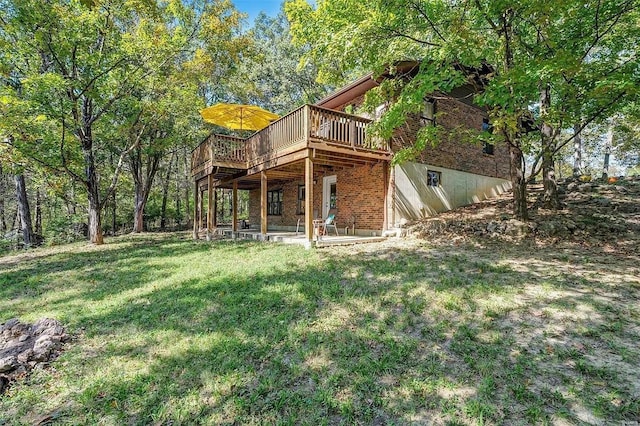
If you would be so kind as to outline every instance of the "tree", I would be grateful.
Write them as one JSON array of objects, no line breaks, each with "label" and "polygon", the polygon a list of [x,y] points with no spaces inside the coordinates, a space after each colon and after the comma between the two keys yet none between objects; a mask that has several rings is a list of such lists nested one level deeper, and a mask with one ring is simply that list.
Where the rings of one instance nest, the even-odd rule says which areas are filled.
[{"label": "tree", "polygon": [[255,104],[280,114],[285,114],[305,103],[314,103],[331,91],[332,86],[317,82],[318,68],[310,61],[301,62],[302,57],[309,48],[305,46],[297,46],[292,43],[289,24],[284,13],[280,12],[276,17],[270,17],[263,13],[258,16],[248,34],[252,42],[242,61],[238,65],[229,81],[226,95],[241,103]]},{"label": "tree", "polygon": [[[178,1],[111,2],[107,1],[65,2],[47,2],[6,0],[1,8],[7,12],[0,35],[4,53],[0,55],[2,69],[19,80],[22,92],[6,87],[7,104],[27,103],[28,117],[42,117],[49,125],[46,133],[30,134],[28,138],[16,137],[12,147],[52,173],[64,174],[84,187],[88,201],[89,235],[92,243],[103,243],[101,220],[102,209],[114,191],[127,157],[135,145],[123,146],[119,138],[113,138],[114,113],[131,99],[142,84],[177,58],[192,62],[192,68],[185,67],[185,75],[193,70],[195,66],[216,65],[209,50],[219,53],[217,43],[234,37],[239,18],[228,1],[182,3]],[[112,171],[102,165],[109,152],[116,151],[118,158]]]},{"label": "tree", "polygon": [[[525,137],[533,106],[538,106],[534,124],[541,132],[538,154],[545,177],[545,197],[556,206],[554,159],[558,149],[572,139],[558,141],[558,137],[568,124],[580,120],[583,126],[594,120],[605,117],[634,95],[638,75],[637,70],[638,11],[634,0],[582,1],[524,1],[512,3],[495,0],[452,2],[437,0],[417,0],[390,2],[380,0],[364,3],[353,0],[321,0],[315,10],[303,0],[296,0],[286,4],[295,40],[301,43],[315,43],[308,56],[319,63],[321,72],[328,73],[335,69],[369,69],[381,74],[394,72],[393,64],[400,60],[413,60],[421,63],[416,76],[401,87],[392,87],[396,82],[381,86],[371,97],[371,106],[382,99],[390,100],[391,106],[374,129],[380,135],[389,138],[394,128],[401,126],[409,114],[420,111],[425,96],[431,93],[446,94],[456,85],[464,83],[474,84],[478,92],[474,101],[487,108],[497,136],[509,146],[511,158],[511,179],[514,192],[514,215],[522,220],[527,218],[526,193],[523,153],[534,148],[530,137]],[[417,154],[428,143],[437,143],[438,133],[429,128],[418,132],[415,146],[396,158],[403,161]]]},{"label": "tree", "polygon": [[30,208],[28,200],[25,179],[23,174],[18,174],[14,176],[16,191],[16,196],[18,203],[19,218],[20,218],[23,240],[25,247],[29,247],[34,243],[34,239]]}]

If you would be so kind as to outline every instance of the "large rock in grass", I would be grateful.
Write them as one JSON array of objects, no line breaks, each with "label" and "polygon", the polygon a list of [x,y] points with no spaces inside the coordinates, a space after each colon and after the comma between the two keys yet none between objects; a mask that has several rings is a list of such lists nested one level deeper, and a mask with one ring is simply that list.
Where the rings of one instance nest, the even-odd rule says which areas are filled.
[{"label": "large rock in grass", "polygon": [[61,351],[63,344],[69,339],[61,322],[54,319],[46,318],[41,319],[32,325],[20,322],[15,317],[0,325],[0,394],[8,383],[29,372],[32,368],[55,359]]}]

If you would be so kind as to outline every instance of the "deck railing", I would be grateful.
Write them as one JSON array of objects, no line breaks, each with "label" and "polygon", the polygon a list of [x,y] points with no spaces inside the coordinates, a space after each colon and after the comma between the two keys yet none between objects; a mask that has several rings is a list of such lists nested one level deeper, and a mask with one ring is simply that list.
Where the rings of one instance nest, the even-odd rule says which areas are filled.
[{"label": "deck railing", "polygon": [[212,158],[218,161],[228,163],[237,163],[243,167],[246,162],[247,157],[246,150],[246,143],[245,139],[233,136],[213,134],[208,137],[192,151],[192,174],[195,174],[205,168]]},{"label": "deck railing", "polygon": [[369,119],[351,115],[336,111],[315,106],[310,106],[310,136],[315,139],[319,139],[329,143],[358,148],[365,148],[366,127],[370,121]]},{"label": "deck railing", "polygon": [[250,163],[256,163],[265,157],[270,157],[295,145],[313,140],[354,149],[362,149],[380,151],[387,151],[387,144],[379,144],[375,147],[366,140],[366,127],[370,120],[368,119],[316,106],[305,105],[278,119],[265,128],[246,139],[231,136],[211,135],[192,152],[192,170],[194,174],[205,167],[210,160],[212,154],[214,161],[229,163],[243,163],[247,168]]}]

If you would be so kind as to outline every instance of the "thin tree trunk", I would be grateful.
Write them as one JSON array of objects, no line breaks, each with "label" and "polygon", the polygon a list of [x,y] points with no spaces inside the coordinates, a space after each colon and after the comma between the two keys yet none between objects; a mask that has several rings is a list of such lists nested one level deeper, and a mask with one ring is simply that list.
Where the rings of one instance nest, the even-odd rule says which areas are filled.
[{"label": "thin tree trunk", "polygon": [[574,157],[573,172],[573,176],[577,178],[581,175],[582,171],[582,145],[581,130],[580,132],[581,124],[577,122],[574,126],[574,131],[575,135],[574,140],[574,152],[573,159]]},{"label": "thin tree trunk", "polygon": [[2,166],[0,163],[0,231],[4,235],[7,230],[7,226],[5,218],[5,198],[8,194],[5,193],[6,189],[6,181],[3,173]]},{"label": "thin tree trunk", "polygon": [[542,145],[542,165],[544,190],[542,199],[544,208],[558,210],[561,206],[557,186],[555,171],[554,153],[555,151],[553,129],[548,123],[546,115],[551,105],[550,88],[549,84],[543,84],[540,91],[540,96],[541,114],[543,118],[541,131]]},{"label": "thin tree trunk", "polygon": [[[188,226],[192,224],[190,214],[191,214],[190,201],[190,189],[191,185],[190,168],[190,156],[185,146],[184,151],[184,171],[185,193],[185,210],[187,222]],[[197,220],[194,216],[193,221]]]},{"label": "thin tree trunk", "polygon": [[36,195],[35,218],[35,234],[38,235],[42,235],[42,214],[41,201],[41,197],[39,189],[37,189],[36,191]]},{"label": "thin tree trunk", "polygon": [[143,168],[141,158],[142,154],[142,150],[137,148],[131,158],[131,169],[134,180],[135,192],[133,233],[139,233],[145,231],[144,212],[155,176],[157,172],[159,163],[161,157],[161,153],[156,153],[149,156],[146,162],[146,174]]},{"label": "thin tree trunk", "polygon": [[21,223],[24,243],[27,248],[31,246],[34,240],[32,227],[31,214],[27,196],[25,179],[23,174],[15,176],[16,194],[20,219]]},{"label": "thin tree trunk", "polygon": [[[521,143],[519,134],[514,134],[510,132],[504,131],[506,140],[509,145],[510,161],[510,174],[513,191],[513,206],[514,216],[518,219],[524,221],[528,221],[527,194],[527,185],[525,177],[524,159],[521,147]],[[513,31],[512,23],[514,12],[511,8],[508,8],[501,17],[500,23],[501,28],[499,34],[503,39],[504,58],[503,65],[506,74],[513,68],[513,51],[511,45],[514,36]],[[513,97],[514,91],[512,86],[507,87]]]},{"label": "thin tree trunk", "polygon": [[173,151],[167,169],[166,175],[163,183],[163,187],[161,211],[160,230],[164,231],[166,227],[166,215],[168,198],[170,183],[171,172],[173,163],[177,152]]},{"label": "thin tree trunk", "polygon": [[603,167],[602,180],[607,181],[608,180],[609,172],[610,159],[611,147],[613,146],[614,138],[614,124],[613,119],[610,124],[605,145],[605,151]]},{"label": "thin tree trunk", "polygon": [[112,211],[112,231],[114,236],[116,235],[117,227],[117,206],[116,195],[116,191],[114,188],[114,190],[111,197],[112,197],[111,203]]}]

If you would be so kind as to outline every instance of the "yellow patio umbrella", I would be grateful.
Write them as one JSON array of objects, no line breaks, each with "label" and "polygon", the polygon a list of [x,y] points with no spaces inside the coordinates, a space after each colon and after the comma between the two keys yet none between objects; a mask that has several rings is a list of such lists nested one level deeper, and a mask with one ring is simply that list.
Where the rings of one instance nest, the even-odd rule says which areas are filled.
[{"label": "yellow patio umbrella", "polygon": [[273,121],[279,118],[279,115],[272,113],[254,105],[247,105],[223,103],[219,103],[201,110],[200,113],[204,120],[206,122],[235,130],[259,130],[267,126]]}]

